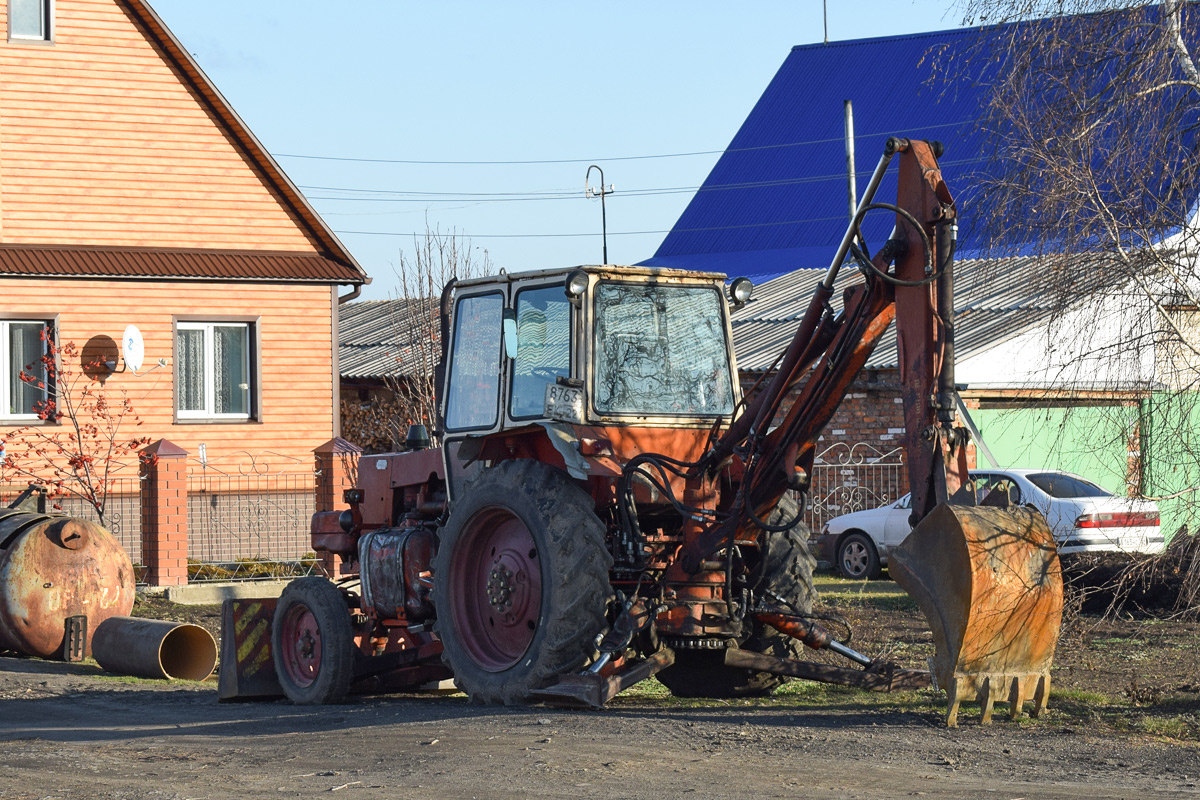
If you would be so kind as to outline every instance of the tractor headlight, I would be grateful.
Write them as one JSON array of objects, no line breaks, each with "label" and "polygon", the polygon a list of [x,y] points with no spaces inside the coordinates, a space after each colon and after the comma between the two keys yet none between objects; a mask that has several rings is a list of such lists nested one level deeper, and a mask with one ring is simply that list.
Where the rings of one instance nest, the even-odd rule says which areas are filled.
[{"label": "tractor headlight", "polygon": [[734,305],[739,307],[748,302],[751,298],[753,290],[753,284],[748,278],[742,277],[738,277],[732,281],[729,287],[729,293],[731,301]]},{"label": "tractor headlight", "polygon": [[589,279],[587,273],[582,270],[577,269],[570,272],[566,277],[564,286],[566,294],[573,304],[578,305],[589,284]]}]

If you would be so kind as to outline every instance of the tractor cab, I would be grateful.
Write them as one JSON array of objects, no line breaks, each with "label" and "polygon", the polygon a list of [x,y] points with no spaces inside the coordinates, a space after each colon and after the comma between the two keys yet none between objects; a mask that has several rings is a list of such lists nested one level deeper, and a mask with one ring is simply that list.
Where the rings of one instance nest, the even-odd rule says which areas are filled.
[{"label": "tractor cab", "polygon": [[[720,274],[606,265],[496,276],[462,281],[455,284],[441,398],[448,473],[454,475],[475,457],[481,442],[501,433],[520,429],[574,426],[623,426],[710,429],[717,418],[730,419],[740,399],[724,280]],[[745,296],[748,282],[736,284]]]}]

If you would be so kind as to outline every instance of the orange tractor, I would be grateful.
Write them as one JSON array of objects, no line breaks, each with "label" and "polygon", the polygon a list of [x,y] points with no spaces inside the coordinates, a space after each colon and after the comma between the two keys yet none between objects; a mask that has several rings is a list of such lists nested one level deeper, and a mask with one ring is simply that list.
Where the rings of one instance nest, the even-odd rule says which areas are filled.
[{"label": "orange tractor", "polygon": [[[740,395],[728,309],[748,300],[749,283],[714,274],[605,265],[463,280],[443,294],[443,359],[438,371],[441,447],[431,448],[421,427],[411,429],[406,452],[362,457],[346,511],[318,513],[313,520],[313,548],[340,556],[345,577],[297,579],[285,589],[274,614],[270,644],[283,693],[297,703],[336,702],[358,681],[380,675],[390,687],[414,686],[450,676],[475,703],[544,702],[597,707],[628,686],[655,674],[676,695],[741,696],[767,693],[791,676],[876,688],[935,684],[950,692],[950,724],[961,700],[981,699],[987,719],[994,698],[1010,701],[1014,715],[1030,695],[1044,709],[1063,596],[1053,540],[1038,514],[1005,507],[1006,496],[977,501],[967,470],[967,432],[954,424],[952,253],[957,212],[937,166],[938,144],[892,138],[825,278],[769,382],[747,400]],[[813,619],[812,560],[801,515],[818,437],[893,318],[898,326],[914,531],[893,559],[892,574],[917,599],[931,624],[937,649],[930,674],[882,665],[836,641]],[[894,233],[873,257],[868,254],[857,223],[877,209],[896,215]],[[847,254],[863,274],[835,315],[829,301]],[[843,668],[801,660],[802,644],[835,650],[854,662]],[[899,169],[896,204],[872,202],[876,187],[894,158]]]}]

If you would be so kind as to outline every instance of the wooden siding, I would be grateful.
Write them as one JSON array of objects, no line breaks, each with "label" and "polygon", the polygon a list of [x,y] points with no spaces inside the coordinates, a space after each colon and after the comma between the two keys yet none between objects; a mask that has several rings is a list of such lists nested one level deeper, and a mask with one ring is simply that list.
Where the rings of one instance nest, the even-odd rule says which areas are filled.
[{"label": "wooden siding", "polygon": [[[0,316],[36,314],[58,319],[59,342],[74,341],[81,349],[94,336],[111,336],[118,348],[126,325],[137,324],[145,341],[145,359],[141,377],[119,371],[105,383],[112,394],[126,389],[141,420],[141,435],[168,439],[188,451],[194,461],[200,443],[205,443],[209,467],[237,475],[253,465],[273,471],[302,472],[312,469],[312,450],[334,436],[332,289],[324,285],[278,285],[42,279],[10,279],[3,282],[5,304]],[[260,345],[261,421],[230,423],[174,422],[174,319],[184,315],[191,319],[256,318]],[[167,367],[152,369],[161,357],[167,359]],[[63,297],[73,298],[64,308]]]},{"label": "wooden siding", "polygon": [[313,251],[317,248],[239,148],[117,0],[56,0],[55,43],[7,42],[7,1],[0,0],[0,242],[158,247]]}]

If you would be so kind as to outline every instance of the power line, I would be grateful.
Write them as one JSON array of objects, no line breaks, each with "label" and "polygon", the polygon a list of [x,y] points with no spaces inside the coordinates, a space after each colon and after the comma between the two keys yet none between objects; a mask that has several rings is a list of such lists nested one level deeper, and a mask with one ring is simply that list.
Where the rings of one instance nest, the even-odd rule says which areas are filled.
[{"label": "power line", "polygon": [[[738,225],[636,231],[608,232],[613,236],[660,235],[674,232],[683,233],[729,230],[782,226],[799,224],[809,222],[821,222],[845,219],[845,215],[840,214],[832,216],[763,223],[754,223]],[[499,238],[564,238],[601,236],[598,232],[581,233],[527,234],[464,234],[461,238],[468,239]],[[353,231],[339,230],[334,232],[339,235],[352,235],[421,237],[426,234],[422,232],[397,233],[377,231]]]},{"label": "power line", "polygon": [[[591,163],[598,161],[627,161],[686,157],[776,149],[844,141],[842,136],[759,146],[698,151],[599,158],[595,157],[559,159],[501,160],[431,160],[346,157],[282,153],[271,153],[274,158],[291,158],[313,160],[365,163],[421,165],[454,165],[473,166],[496,165],[525,165]],[[964,121],[923,126],[916,131],[959,126],[973,121]],[[860,134],[857,138],[892,135],[890,132]]]},{"label": "power line", "polygon": [[[300,186],[304,190],[325,191],[359,192],[371,195],[367,197],[310,195],[309,200],[387,203],[471,203],[520,202],[558,200],[588,200],[579,190],[563,191],[537,191],[524,193],[430,192],[395,190],[359,189],[336,187]],[[622,197],[643,197],[695,192],[700,193],[797,185],[845,179],[844,172],[802,177],[693,186],[650,188],[622,190],[618,194]],[[942,160],[942,166],[958,166],[977,162],[981,159]],[[862,171],[863,176],[869,175],[871,171]],[[379,197],[383,194],[400,196]]]}]

